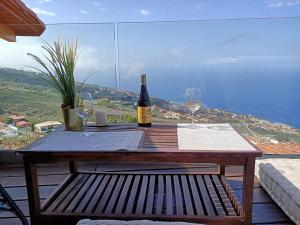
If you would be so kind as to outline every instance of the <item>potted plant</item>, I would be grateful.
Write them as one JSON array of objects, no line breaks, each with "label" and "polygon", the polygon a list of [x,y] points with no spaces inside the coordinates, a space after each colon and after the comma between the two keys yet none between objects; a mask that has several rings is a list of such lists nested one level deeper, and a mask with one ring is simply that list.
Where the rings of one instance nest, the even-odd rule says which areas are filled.
[{"label": "potted plant", "polygon": [[74,74],[76,63],[78,58],[77,45],[77,40],[73,42],[62,42],[58,37],[57,41],[54,41],[54,46],[52,46],[48,43],[44,41],[42,47],[46,52],[44,60],[33,54],[29,53],[27,54],[30,56],[41,66],[41,68],[31,67],[37,71],[37,76],[42,79],[49,83],[59,94],[61,98],[62,102],[61,106],[66,130],[80,130],[82,127],[82,120],[77,115],[75,111],[76,83],[74,78]]}]

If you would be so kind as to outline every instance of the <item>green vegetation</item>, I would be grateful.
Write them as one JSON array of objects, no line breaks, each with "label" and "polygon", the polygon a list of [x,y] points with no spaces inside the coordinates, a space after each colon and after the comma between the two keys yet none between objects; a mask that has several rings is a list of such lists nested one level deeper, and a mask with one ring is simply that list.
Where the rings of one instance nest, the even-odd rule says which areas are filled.
[{"label": "green vegetation", "polygon": [[2,139],[2,144],[6,145],[4,146],[8,146],[12,149],[19,148],[21,148],[31,143],[40,138],[40,135],[36,133],[32,132],[27,132],[22,134],[15,137],[6,137]]},{"label": "green vegetation", "polygon": [[26,116],[28,120],[32,123],[36,123],[43,122],[47,120],[55,120],[62,121],[62,118],[60,110],[60,104],[59,95],[44,81],[38,79],[35,73],[27,71],[11,69],[7,68],[0,68],[0,93],[1,99],[0,104],[0,108],[2,111],[0,114],[0,121],[6,123],[9,115],[22,115]]},{"label": "green vegetation", "polygon": [[271,138],[276,140],[280,142],[285,142],[300,143],[300,136],[299,132],[294,134],[289,134],[281,132],[276,131],[268,130],[262,128],[256,127],[251,127],[251,130],[257,134],[262,136]]},{"label": "green vegetation", "polygon": [[57,120],[62,121],[60,109],[59,96],[52,91],[41,86],[34,85],[22,84],[12,82],[4,81],[6,82],[0,81],[0,94],[1,98],[0,105],[6,115],[26,115],[30,122],[35,123],[43,122],[49,120]]},{"label": "green vegetation", "polygon": [[29,53],[27,54],[36,62],[43,68],[41,69],[36,67],[32,67],[39,73],[37,75],[43,80],[50,84],[59,94],[63,103],[63,107],[68,108],[74,109],[75,105],[76,88],[76,84],[74,76],[74,72],[76,64],[78,58],[77,47],[77,40],[74,42],[62,42],[58,37],[58,41],[54,41],[54,45],[52,47],[49,43],[42,41],[43,43],[42,47],[46,52],[48,54],[44,54],[44,60],[33,54]]}]

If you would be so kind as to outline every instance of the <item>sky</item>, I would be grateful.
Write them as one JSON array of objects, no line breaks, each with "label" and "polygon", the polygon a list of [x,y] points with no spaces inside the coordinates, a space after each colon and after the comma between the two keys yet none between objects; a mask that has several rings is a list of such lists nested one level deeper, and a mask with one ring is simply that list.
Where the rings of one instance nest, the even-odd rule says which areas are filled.
[{"label": "sky", "polygon": [[52,23],[103,22],[157,21],[188,20],[222,19],[243,18],[278,17],[291,17],[300,16],[300,0],[22,0],[26,5],[39,15],[42,20],[47,24]]},{"label": "sky", "polygon": [[[28,52],[41,55],[41,38],[51,44],[59,36],[66,41],[71,41],[78,38],[80,55],[77,66],[76,74],[80,81],[89,74],[96,73],[91,78],[90,82],[102,85],[114,86],[116,57],[115,46],[115,31],[114,22],[119,22],[118,27],[118,79],[125,84],[135,82],[140,73],[146,73],[158,69],[170,72],[175,69],[184,73],[196,66],[200,71],[203,66],[210,66],[214,68],[218,66],[251,64],[257,66],[268,63],[278,66],[292,66],[300,64],[300,0],[165,0],[40,0],[23,0],[27,6],[37,13],[42,20],[47,24],[46,30],[41,37],[17,37],[17,43],[10,43],[0,40],[0,66],[22,69],[27,69],[35,64],[27,54]],[[126,23],[126,21],[141,22],[147,23]],[[153,76],[159,78],[159,74],[154,72]],[[268,19],[242,19],[245,18],[264,18]]]}]

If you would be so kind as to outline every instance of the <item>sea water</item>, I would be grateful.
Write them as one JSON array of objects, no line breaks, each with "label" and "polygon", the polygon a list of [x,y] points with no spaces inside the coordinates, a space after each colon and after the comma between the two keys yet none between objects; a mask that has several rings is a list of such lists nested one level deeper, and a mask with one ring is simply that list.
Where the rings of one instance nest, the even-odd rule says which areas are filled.
[{"label": "sea water", "polygon": [[[203,95],[202,103],[211,108],[223,109],[232,112],[242,114],[249,114],[267,120],[286,124],[296,128],[300,128],[300,68],[298,65],[294,67],[288,67],[272,65],[266,66],[262,65],[258,67],[243,65],[238,67],[236,66],[197,68],[190,67],[183,69],[181,68],[177,69],[163,68],[149,69],[149,95],[170,100],[177,102],[183,102],[186,87],[197,87],[201,88]],[[129,90],[136,90],[134,78],[131,80],[121,80],[122,87]]]}]

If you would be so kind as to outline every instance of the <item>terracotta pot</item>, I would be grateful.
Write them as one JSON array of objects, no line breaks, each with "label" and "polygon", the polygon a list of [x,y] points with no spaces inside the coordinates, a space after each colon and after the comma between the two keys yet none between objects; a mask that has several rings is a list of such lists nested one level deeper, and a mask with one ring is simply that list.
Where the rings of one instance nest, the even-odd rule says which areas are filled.
[{"label": "terracotta pot", "polygon": [[65,130],[71,130],[76,131],[81,130],[83,126],[83,122],[81,118],[76,114],[75,109],[62,108],[62,111],[64,120]]}]

